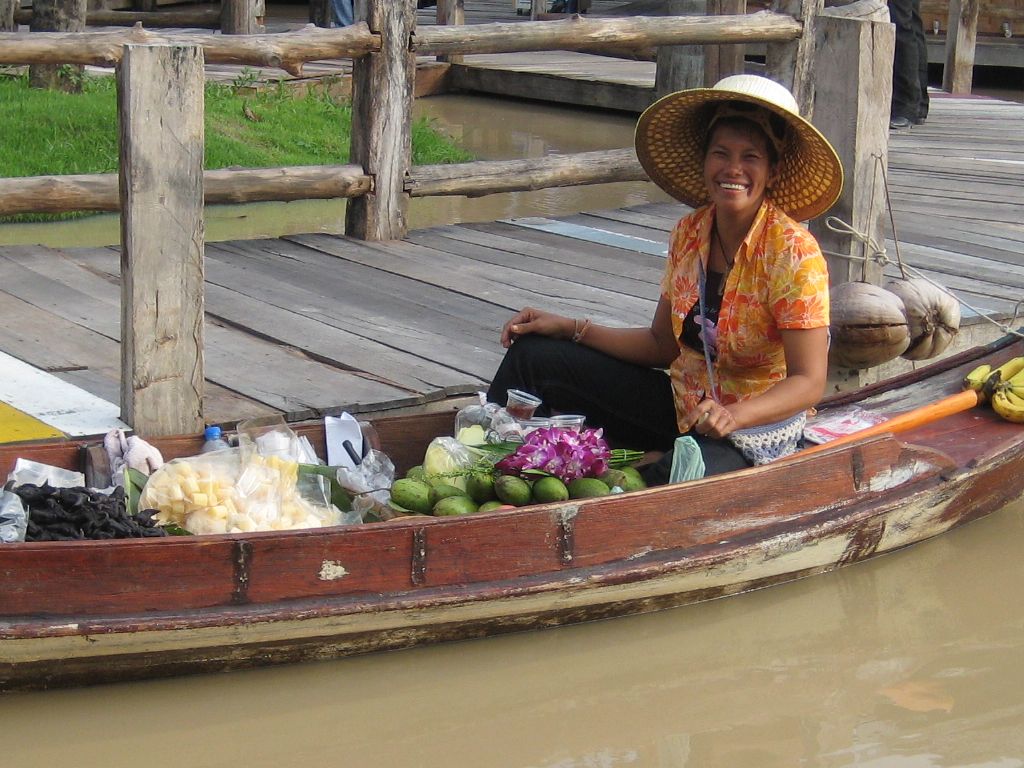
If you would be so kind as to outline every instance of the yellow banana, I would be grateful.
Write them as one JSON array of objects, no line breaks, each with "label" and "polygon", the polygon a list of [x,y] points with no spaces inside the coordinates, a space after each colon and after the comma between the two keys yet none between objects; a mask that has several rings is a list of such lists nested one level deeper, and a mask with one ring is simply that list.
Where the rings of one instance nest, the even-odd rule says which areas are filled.
[{"label": "yellow banana", "polygon": [[993,370],[991,364],[983,364],[970,371],[964,378],[962,384],[964,390],[968,390],[981,391],[987,379]]},{"label": "yellow banana", "polygon": [[1011,422],[1018,423],[1024,423],[1024,399],[1019,398],[1005,390],[996,390],[992,396],[991,401],[993,409],[1001,417]]},{"label": "yellow banana", "polygon": [[985,396],[991,398],[995,390],[997,384],[1010,379],[1022,371],[1024,371],[1024,356],[1020,356],[1012,359],[991,371],[983,386],[982,390]]}]

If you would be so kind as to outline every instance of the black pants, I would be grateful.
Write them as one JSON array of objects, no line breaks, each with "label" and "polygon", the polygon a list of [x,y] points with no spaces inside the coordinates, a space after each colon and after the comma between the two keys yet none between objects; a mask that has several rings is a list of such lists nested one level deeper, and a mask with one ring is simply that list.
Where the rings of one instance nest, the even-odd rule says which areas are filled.
[{"label": "black pants", "polygon": [[[613,446],[648,451],[667,451],[667,456],[644,472],[650,484],[667,483],[671,461],[671,449],[678,432],[671,381],[664,371],[626,363],[584,346],[567,341],[531,335],[519,338],[508,350],[494,377],[488,393],[488,401],[505,404],[507,389],[521,389],[540,397],[543,403],[536,413],[545,417],[553,412],[583,414],[589,427],[603,427],[606,438]],[[700,445],[708,476],[749,466],[731,443],[690,433]]]},{"label": "black pants", "polygon": [[893,70],[891,117],[905,117],[913,121],[922,121],[927,117],[929,109],[928,84],[928,61],[927,46],[920,14],[920,0],[888,0],[890,17],[895,26],[896,37]]}]

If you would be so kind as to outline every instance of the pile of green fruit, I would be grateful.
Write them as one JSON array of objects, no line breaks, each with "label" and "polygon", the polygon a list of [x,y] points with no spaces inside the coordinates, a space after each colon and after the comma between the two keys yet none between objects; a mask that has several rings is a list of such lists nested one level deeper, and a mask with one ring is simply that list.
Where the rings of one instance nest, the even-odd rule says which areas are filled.
[{"label": "pile of green fruit", "polygon": [[643,489],[647,486],[636,468],[627,466],[609,470],[599,478],[579,478],[566,483],[554,476],[541,476],[533,481],[510,475],[495,475],[488,473],[472,473],[465,477],[465,489],[442,478],[429,478],[419,465],[409,470],[405,477],[393,482],[389,504],[395,512],[402,515],[417,514],[444,516],[462,515],[499,509],[521,507],[529,505],[604,496],[610,494],[615,486],[625,492]]}]

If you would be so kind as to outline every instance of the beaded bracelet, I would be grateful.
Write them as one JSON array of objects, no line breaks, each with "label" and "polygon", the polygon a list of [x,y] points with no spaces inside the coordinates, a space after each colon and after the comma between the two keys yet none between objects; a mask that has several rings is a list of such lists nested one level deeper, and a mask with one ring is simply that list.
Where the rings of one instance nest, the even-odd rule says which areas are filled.
[{"label": "beaded bracelet", "polygon": [[591,318],[585,318],[581,327],[580,321],[577,317],[574,321],[574,332],[571,340],[575,343],[580,343],[588,330],[592,323]]}]

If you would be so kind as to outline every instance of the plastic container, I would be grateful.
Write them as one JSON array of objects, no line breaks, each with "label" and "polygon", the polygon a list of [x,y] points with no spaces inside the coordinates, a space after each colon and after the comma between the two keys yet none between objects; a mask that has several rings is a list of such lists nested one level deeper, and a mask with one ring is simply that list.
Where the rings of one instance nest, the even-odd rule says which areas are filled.
[{"label": "plastic container", "polygon": [[511,415],[520,420],[530,419],[534,414],[535,410],[541,405],[541,399],[530,393],[515,389],[509,389],[507,392],[507,400],[506,409]]},{"label": "plastic container", "polygon": [[223,438],[220,426],[208,426],[204,432],[204,437],[205,441],[199,453],[206,453],[214,451],[226,449],[230,447],[227,441]]}]

